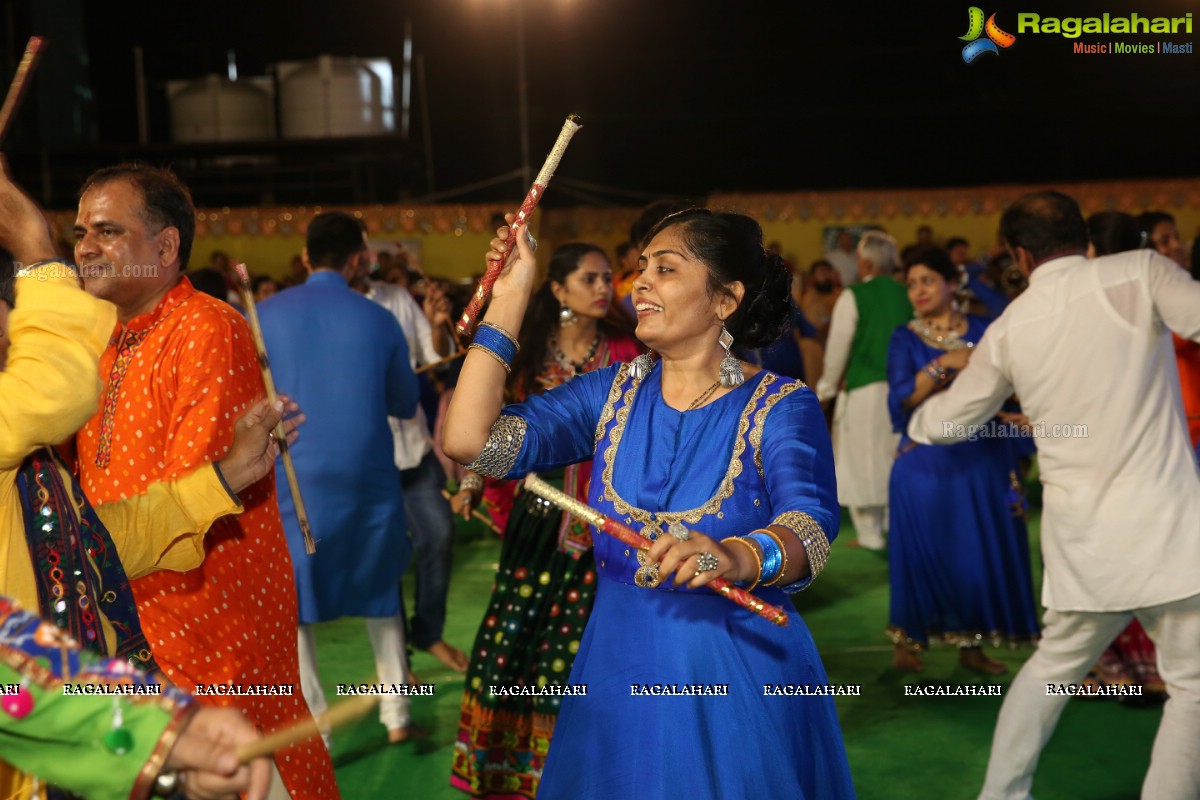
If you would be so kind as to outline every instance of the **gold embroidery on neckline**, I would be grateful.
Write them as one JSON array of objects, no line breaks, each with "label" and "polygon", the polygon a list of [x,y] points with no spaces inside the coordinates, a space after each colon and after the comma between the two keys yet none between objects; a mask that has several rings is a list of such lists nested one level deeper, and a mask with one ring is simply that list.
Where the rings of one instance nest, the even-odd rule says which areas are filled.
[{"label": "gold embroidery on neckline", "polygon": [[796,390],[802,388],[807,388],[805,382],[794,380],[780,386],[779,391],[767,398],[763,408],[754,415],[754,424],[750,433],[750,441],[754,454],[754,461],[759,477],[764,478],[764,471],[761,446],[767,415],[776,403]]},{"label": "gold embroidery on neckline", "polygon": [[612,419],[614,415],[615,404],[621,395],[621,388],[628,374],[628,364],[622,363],[618,369],[610,388],[609,394],[595,431],[595,447],[602,441],[605,428]]},{"label": "gold embroidery on neckline", "polygon": [[755,406],[775,380],[773,373],[766,373],[740,414],[732,456],[724,478],[718,487],[716,494],[701,506],[682,512],[660,512],[652,513],[628,504],[617,492],[613,484],[613,476],[616,453],[640,382],[636,382],[625,392],[623,407],[615,413],[616,423],[609,437],[610,442],[604,453],[605,466],[602,475],[603,495],[612,502],[619,515],[628,516],[644,524],[653,526],[663,522],[670,524],[676,522],[697,523],[704,517],[718,512],[724,501],[733,495],[735,479],[743,472],[741,459],[746,445],[746,434],[750,426],[751,416]]}]

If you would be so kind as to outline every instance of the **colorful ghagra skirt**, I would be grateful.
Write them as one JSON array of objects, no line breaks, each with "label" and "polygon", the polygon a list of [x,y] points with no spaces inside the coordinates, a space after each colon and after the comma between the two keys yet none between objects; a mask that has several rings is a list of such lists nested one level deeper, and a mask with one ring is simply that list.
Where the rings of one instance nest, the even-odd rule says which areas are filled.
[{"label": "colorful ghagra skirt", "polygon": [[477,798],[532,800],[536,795],[562,697],[542,692],[567,683],[594,597],[596,572],[586,526],[554,509],[531,493],[523,492],[516,499],[506,529],[492,598],[472,649],[455,748],[451,785]]}]

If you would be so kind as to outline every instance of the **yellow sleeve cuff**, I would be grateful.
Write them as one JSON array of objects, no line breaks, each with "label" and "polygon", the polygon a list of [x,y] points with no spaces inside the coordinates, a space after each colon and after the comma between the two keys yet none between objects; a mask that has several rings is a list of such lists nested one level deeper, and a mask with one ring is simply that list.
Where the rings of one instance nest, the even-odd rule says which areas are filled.
[{"label": "yellow sleeve cuff", "polygon": [[142,495],[97,506],[96,510],[113,538],[128,576],[134,579],[159,570],[186,572],[199,567],[205,558],[204,536],[215,521],[226,515],[242,513],[242,505],[226,488],[214,464],[210,463],[173,481],[153,483]]}]

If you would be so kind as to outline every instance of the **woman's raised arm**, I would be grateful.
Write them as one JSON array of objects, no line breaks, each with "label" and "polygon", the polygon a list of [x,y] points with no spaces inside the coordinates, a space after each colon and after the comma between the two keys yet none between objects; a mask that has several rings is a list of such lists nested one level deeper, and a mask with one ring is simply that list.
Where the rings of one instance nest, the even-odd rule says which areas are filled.
[{"label": "woman's raised arm", "polygon": [[[515,257],[496,282],[488,308],[467,355],[447,413],[442,433],[442,447],[447,456],[462,464],[472,463],[482,451],[502,407],[505,382],[518,346],[517,341],[536,275],[536,264],[532,247],[526,236],[517,236]],[[511,245],[509,228],[500,228],[486,257],[489,262],[502,260]]]}]

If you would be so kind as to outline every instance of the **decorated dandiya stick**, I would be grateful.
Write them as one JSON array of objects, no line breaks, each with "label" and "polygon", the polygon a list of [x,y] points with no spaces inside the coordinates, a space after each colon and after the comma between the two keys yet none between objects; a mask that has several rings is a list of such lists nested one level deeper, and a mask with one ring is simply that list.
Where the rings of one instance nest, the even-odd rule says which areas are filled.
[{"label": "decorated dandiya stick", "polygon": [[267,735],[256,741],[242,746],[236,751],[239,764],[245,764],[256,758],[268,756],[281,749],[319,735],[324,731],[335,729],[364,715],[381,700],[379,695],[357,695],[330,708],[321,714],[304,720],[288,727]]},{"label": "decorated dandiya stick", "polygon": [[[556,506],[572,514],[633,548],[643,549],[648,547],[652,540],[548,484],[532,472],[525,479],[525,488]],[[742,607],[750,610],[778,626],[785,626],[789,623],[785,611],[779,607],[766,603],[723,578],[718,577],[708,582],[707,587]]]},{"label": "decorated dandiya stick", "polygon": [[[471,516],[482,523],[496,534],[503,536],[503,531],[494,523],[490,517],[477,509],[472,509]],[[447,491],[444,488],[441,493],[444,498],[448,501],[452,499],[452,495]]]},{"label": "decorated dandiya stick", "polygon": [[[515,243],[515,234],[526,225],[558,166],[569,142],[577,130],[582,127],[576,115],[569,115],[555,143],[541,168],[510,227],[509,242]],[[502,259],[490,263],[464,313],[456,324],[458,332],[465,336],[473,335],[479,316],[491,293],[494,284],[516,250],[515,246],[506,248]]]},{"label": "decorated dandiya stick", "polygon": [[31,77],[44,46],[44,38],[33,35],[28,41],[24,54],[18,65],[11,84],[3,104],[0,108],[0,144],[4,140],[21,101],[30,82]]},{"label": "decorated dandiya stick", "polygon": [[[277,396],[265,343],[255,305],[248,271],[244,263],[235,263],[233,266],[238,277],[238,287],[246,315],[252,331],[261,371],[269,402],[274,407]],[[316,546],[311,529],[292,460],[285,430],[281,418],[272,435],[279,447],[298,522],[304,541],[306,553],[312,556],[316,551]]]}]

